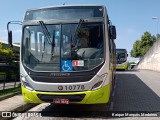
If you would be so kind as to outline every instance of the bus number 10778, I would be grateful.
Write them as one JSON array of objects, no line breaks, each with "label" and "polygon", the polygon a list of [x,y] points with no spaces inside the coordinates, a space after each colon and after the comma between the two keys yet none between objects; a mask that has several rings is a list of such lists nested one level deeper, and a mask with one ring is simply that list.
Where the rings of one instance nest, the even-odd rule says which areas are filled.
[{"label": "bus number 10778", "polygon": [[73,91],[71,90],[76,91],[81,90],[85,90],[85,86],[83,85],[67,85],[69,86],[65,85],[67,86],[58,86],[59,91],[60,90]]}]

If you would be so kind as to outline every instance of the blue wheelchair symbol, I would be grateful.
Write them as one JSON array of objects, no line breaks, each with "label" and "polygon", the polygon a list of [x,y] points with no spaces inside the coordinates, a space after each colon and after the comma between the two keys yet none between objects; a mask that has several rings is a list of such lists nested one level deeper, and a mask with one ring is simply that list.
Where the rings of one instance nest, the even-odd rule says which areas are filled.
[{"label": "blue wheelchair symbol", "polygon": [[61,63],[62,61],[61,67],[62,71],[72,71],[72,61],[70,60],[62,60]]}]

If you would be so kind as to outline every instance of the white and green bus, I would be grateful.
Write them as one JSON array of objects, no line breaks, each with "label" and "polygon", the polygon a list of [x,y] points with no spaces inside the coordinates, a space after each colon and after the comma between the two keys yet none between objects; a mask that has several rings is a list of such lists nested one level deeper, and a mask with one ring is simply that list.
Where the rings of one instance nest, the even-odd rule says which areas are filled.
[{"label": "white and green bus", "polygon": [[125,49],[116,49],[116,59],[117,61],[116,70],[127,70],[128,69],[128,65],[127,56],[128,58],[127,50]]},{"label": "white and green bus", "polygon": [[[22,94],[25,102],[32,103],[41,103],[46,102],[58,104],[93,104],[108,103],[109,101],[112,85],[112,81],[114,77],[114,70],[115,63],[114,56],[115,54],[114,39],[116,39],[116,31],[115,26],[112,25],[108,17],[108,14],[105,6],[96,6],[90,5],[76,6],[70,5],[72,6],[57,6],[42,8],[27,10],[24,17],[24,21],[22,23],[22,38],[21,42],[20,65],[20,77],[22,85]],[[15,21],[9,22],[7,26],[8,30],[8,39],[10,44],[12,45],[12,32],[9,28],[9,25]]]}]

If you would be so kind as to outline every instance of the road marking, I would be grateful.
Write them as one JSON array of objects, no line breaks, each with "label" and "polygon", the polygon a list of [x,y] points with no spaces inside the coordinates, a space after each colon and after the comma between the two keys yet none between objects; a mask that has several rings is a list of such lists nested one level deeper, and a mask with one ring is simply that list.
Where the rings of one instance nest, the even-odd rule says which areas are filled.
[{"label": "road marking", "polygon": [[117,83],[117,76],[115,80],[114,82],[115,82],[112,94],[112,96],[115,96],[115,94]]},{"label": "road marking", "polygon": [[115,82],[114,89],[116,89],[117,83],[117,79],[115,79]]},{"label": "road marking", "polygon": [[117,83],[117,79],[116,78],[115,83]]},{"label": "road marking", "polygon": [[113,111],[114,103],[115,102],[111,102],[110,104],[109,111]]},{"label": "road marking", "polygon": [[117,81],[117,75],[115,78],[115,81]]},{"label": "road marking", "polygon": [[116,89],[116,83],[114,86],[114,89]]},{"label": "road marking", "polygon": [[115,90],[113,90],[112,95],[113,98],[115,95]]}]

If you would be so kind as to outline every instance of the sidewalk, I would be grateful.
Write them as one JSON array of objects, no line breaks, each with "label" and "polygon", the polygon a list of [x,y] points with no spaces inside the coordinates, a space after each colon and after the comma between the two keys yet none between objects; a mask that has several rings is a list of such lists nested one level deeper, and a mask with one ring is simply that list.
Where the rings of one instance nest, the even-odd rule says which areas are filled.
[{"label": "sidewalk", "polygon": [[17,95],[15,96],[14,96],[10,98],[0,101],[0,107],[1,105],[0,110],[1,111],[11,111],[16,109],[17,107],[22,106],[27,103],[24,103],[22,96],[23,95]]},{"label": "sidewalk", "polygon": [[[21,112],[25,111],[37,105],[38,104],[25,103],[23,100],[22,95],[16,95],[12,97],[4,100],[0,101],[0,110],[1,112],[6,111]],[[1,113],[0,114],[0,120],[2,120],[3,119]]]}]

